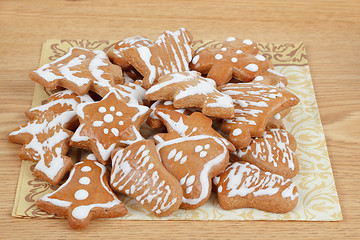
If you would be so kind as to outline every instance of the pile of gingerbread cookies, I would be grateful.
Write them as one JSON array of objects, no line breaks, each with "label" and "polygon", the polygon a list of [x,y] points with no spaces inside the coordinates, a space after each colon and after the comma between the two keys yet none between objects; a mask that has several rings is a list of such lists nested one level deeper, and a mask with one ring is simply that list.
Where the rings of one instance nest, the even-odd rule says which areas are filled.
[{"label": "pile of gingerbread cookies", "polygon": [[[179,209],[193,209],[203,206],[208,200],[212,191],[216,193],[220,207],[224,209],[253,208],[276,213],[285,213],[295,208],[298,198],[297,188],[291,180],[300,169],[295,154],[296,142],[293,136],[285,130],[282,120],[299,100],[294,94],[285,89],[287,78],[275,71],[270,61],[260,54],[256,44],[250,40],[240,40],[230,36],[218,47],[210,46],[192,50],[192,35],[186,30],[181,28],[174,32],[166,31],[154,42],[138,35],[118,42],[112,50],[107,53],[98,50],[92,51],[80,48],[72,48],[62,57],[30,73],[31,79],[54,92],[43,105],[31,109],[25,113],[30,121],[11,132],[8,137],[11,142],[23,144],[19,154],[21,159],[35,161],[34,175],[60,188],[42,197],[35,204],[46,212],[68,218],[70,225],[76,229],[85,228],[93,218],[121,217],[127,214],[127,209],[115,194],[124,194],[134,199],[153,215],[166,217]],[[66,155],[70,147],[85,149],[91,152],[81,162],[75,163]],[[154,133],[144,139],[143,126],[151,127]]]}]

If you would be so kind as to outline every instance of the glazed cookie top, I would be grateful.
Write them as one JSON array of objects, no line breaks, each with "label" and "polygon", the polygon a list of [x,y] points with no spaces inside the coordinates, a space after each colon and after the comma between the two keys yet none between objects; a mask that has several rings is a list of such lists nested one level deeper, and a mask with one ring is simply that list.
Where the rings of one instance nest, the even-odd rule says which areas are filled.
[{"label": "glazed cookie top", "polygon": [[179,183],[172,175],[168,173],[162,164],[156,151],[154,142],[151,140],[141,140],[123,149],[115,150],[112,154],[112,169],[110,183],[114,190],[128,195],[133,198],[155,215],[160,216],[165,216],[169,215],[178,209],[181,203],[182,191]]},{"label": "glazed cookie top", "polygon": [[173,105],[177,108],[187,108],[191,107],[200,108],[205,115],[221,118],[232,118],[234,115],[234,106],[231,97],[223,93],[220,93],[216,88],[216,83],[211,79],[201,77],[200,73],[195,71],[187,71],[183,72],[173,73],[162,76],[158,79],[158,83],[149,88],[146,93],[146,98],[150,100],[173,100]]},{"label": "glazed cookie top", "polygon": [[240,80],[244,82],[248,82],[252,80],[270,67],[271,63],[263,56],[259,54],[256,46],[252,41],[248,39],[242,41],[229,37],[223,44],[222,48],[211,47],[199,48],[191,62],[191,68],[207,75],[207,77],[215,80],[218,86],[223,85],[230,81],[232,77]]},{"label": "glazed cookie top", "polygon": [[232,152],[235,151],[235,146],[225,138],[220,135],[217,131],[212,128],[212,120],[199,112],[194,112],[188,116],[179,112],[170,110],[164,110],[157,110],[155,113],[165,125],[167,129],[168,133],[162,133],[158,134],[161,138],[166,140],[175,138],[180,137],[187,137],[199,135],[204,135],[213,136],[218,138],[224,143],[228,150]]},{"label": "glazed cookie top", "polygon": [[228,84],[217,88],[222,92],[232,96],[235,107],[235,118],[224,120],[221,126],[221,130],[229,135],[229,139],[238,149],[243,148],[248,146],[251,140],[251,137],[258,137],[263,135],[266,125],[271,118],[281,111],[297,104],[299,100],[294,94],[284,89],[259,84],[247,83],[239,83],[235,84]]},{"label": "glazed cookie top", "polygon": [[256,197],[261,196],[272,196],[276,194],[280,194],[284,198],[288,198],[294,201],[298,196],[296,185],[289,179],[287,179],[279,175],[266,172],[262,171],[254,165],[247,163],[240,162],[236,162],[227,167],[225,171],[219,175],[220,178],[217,187],[217,192],[225,195],[229,198],[239,196],[244,197],[248,195],[252,195]]},{"label": "glazed cookie top", "polygon": [[[37,205],[43,208],[64,208],[67,210],[61,210],[60,212],[67,215],[67,217],[71,226],[76,229],[83,229],[88,225],[91,218],[107,217],[107,215],[114,217],[119,217],[124,215],[128,212],[123,204],[111,190],[108,183],[109,172],[106,167],[97,162],[96,158],[93,154],[89,154],[83,161],[76,164],[71,171],[68,179],[62,186],[55,191],[42,197],[38,200]],[[43,204],[45,203],[49,203],[51,205]]]},{"label": "glazed cookie top", "polygon": [[25,112],[25,115],[31,120],[40,115],[46,112],[51,111],[55,113],[61,113],[67,111],[75,111],[76,108],[79,103],[88,102],[93,102],[93,99],[87,94],[86,94],[82,96],[77,94],[70,90],[64,90],[53,94],[46,100],[46,104],[35,107]]},{"label": "glazed cookie top", "polygon": [[29,74],[31,79],[52,90],[57,88],[59,86],[67,88],[80,95],[84,95],[90,90],[92,90],[103,96],[106,94],[108,88],[117,83],[123,83],[121,68],[111,63],[108,58],[105,52],[98,50],[92,51],[81,48],[72,48],[65,55],[50,63],[44,65]]},{"label": "glazed cookie top", "polygon": [[147,89],[151,87],[161,75],[163,75],[175,72],[188,71],[189,69],[189,63],[192,58],[192,47],[191,49],[192,36],[188,31],[183,28],[181,28],[174,32],[166,31],[151,45],[136,47],[129,47],[122,52],[125,58],[134,68],[144,76],[143,83],[144,88]]}]

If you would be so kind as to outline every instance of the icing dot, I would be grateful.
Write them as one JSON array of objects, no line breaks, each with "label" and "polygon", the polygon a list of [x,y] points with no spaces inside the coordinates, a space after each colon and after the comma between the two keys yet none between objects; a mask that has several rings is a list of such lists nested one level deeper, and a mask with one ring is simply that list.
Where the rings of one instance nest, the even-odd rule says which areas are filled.
[{"label": "icing dot", "polygon": [[219,186],[217,190],[218,193],[221,193],[222,191],[222,186]]},{"label": "icing dot", "polygon": [[193,175],[192,175],[189,177],[188,178],[186,181],[186,186],[189,186],[193,184],[195,180],[195,176]]},{"label": "icing dot", "polygon": [[113,106],[112,106],[108,109],[111,111],[115,111],[115,107]]},{"label": "icing dot", "polygon": [[259,70],[257,69],[259,69],[257,65],[252,63],[253,64],[249,64],[244,68],[252,72],[255,72]]},{"label": "icing dot", "polygon": [[90,178],[86,177],[83,177],[79,179],[79,183],[83,185],[87,185],[91,182]]},{"label": "icing dot", "polygon": [[170,159],[174,157],[176,153],[176,149],[172,149],[169,153],[168,155],[168,159]]},{"label": "icing dot", "polygon": [[224,57],[220,54],[216,54],[215,57],[215,59],[219,60],[223,58]]},{"label": "icing dot", "polygon": [[187,160],[187,156],[184,156],[182,159],[181,157],[180,164],[184,164]]},{"label": "icing dot", "polygon": [[259,54],[258,54],[254,57],[258,60],[261,61],[265,61],[265,57]]},{"label": "icing dot", "polygon": [[200,153],[200,157],[205,157],[207,154],[207,152],[205,151],[201,151]]},{"label": "icing dot", "polygon": [[116,137],[119,136],[119,130],[115,128],[112,128],[111,131]]},{"label": "icing dot", "polygon": [[92,170],[92,168],[88,166],[85,166],[81,168],[81,171],[84,172],[88,172]]},{"label": "icing dot", "polygon": [[100,113],[102,113],[106,112],[106,108],[105,107],[101,107],[98,109]]},{"label": "icing dot", "polygon": [[234,57],[230,59],[232,60],[231,61],[234,63],[235,63],[239,60],[238,59]]},{"label": "icing dot", "polygon": [[168,106],[166,105],[171,105],[172,103],[172,101],[166,101],[165,100],[164,105]]},{"label": "icing dot", "polygon": [[278,112],[274,117],[274,119],[278,120],[281,119],[281,116]]},{"label": "icing dot", "polygon": [[205,149],[209,149],[210,148],[210,144],[206,144],[204,147]]},{"label": "icing dot", "polygon": [[122,112],[119,111],[115,113],[117,116],[122,116],[123,115]]},{"label": "icing dot", "polygon": [[221,51],[226,51],[227,49],[228,48],[225,47],[221,48]]},{"label": "icing dot", "polygon": [[119,125],[123,125],[125,123],[123,121],[119,121]]},{"label": "icing dot", "polygon": [[182,156],[182,151],[178,152],[175,156],[174,160],[175,162],[179,160],[180,160],[180,159]]},{"label": "icing dot", "polygon": [[242,132],[242,130],[240,129],[235,129],[232,134],[234,135],[232,136],[237,136],[241,134]]},{"label": "icing dot", "polygon": [[89,195],[90,194],[86,191],[87,190],[81,189],[77,191],[76,191],[74,195],[75,199],[80,200],[85,200]]},{"label": "icing dot", "polygon": [[197,63],[199,59],[199,55],[198,55],[194,56],[194,58],[192,60],[192,64],[196,64]]},{"label": "icing dot", "polygon": [[104,134],[108,134],[109,132],[110,131],[106,128],[103,129]]},{"label": "icing dot", "polygon": [[94,121],[93,124],[94,127],[98,127],[102,126],[103,122],[104,121]]},{"label": "icing dot", "polygon": [[228,42],[235,41],[236,40],[235,37],[229,37],[225,40]]},{"label": "icing dot", "polygon": [[197,145],[195,148],[195,152],[199,152],[203,150],[203,147],[201,145]]},{"label": "icing dot", "polygon": [[103,119],[104,119],[104,121],[108,123],[113,121],[113,116],[110,114],[106,114]]},{"label": "icing dot", "polygon": [[254,81],[260,81],[264,80],[264,77],[262,76],[258,76],[256,77],[255,77]]},{"label": "icing dot", "polygon": [[243,53],[243,51],[241,50],[237,50],[236,53],[239,54]]},{"label": "icing dot", "polygon": [[148,170],[152,169],[154,166],[153,162],[152,164],[151,162],[148,166]]},{"label": "icing dot", "polygon": [[242,41],[244,42],[243,43],[247,45],[252,45],[253,43],[250,39],[246,39]]},{"label": "icing dot", "polygon": [[189,186],[191,187],[187,187],[186,190],[186,194],[188,194],[192,191],[193,187],[194,186]]}]

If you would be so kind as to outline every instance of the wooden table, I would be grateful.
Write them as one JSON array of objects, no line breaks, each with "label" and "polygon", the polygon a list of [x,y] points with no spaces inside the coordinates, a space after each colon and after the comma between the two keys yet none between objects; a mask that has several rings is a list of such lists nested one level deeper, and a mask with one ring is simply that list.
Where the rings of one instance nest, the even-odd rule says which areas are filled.
[{"label": "wooden table", "polygon": [[[45,237],[59,239],[71,238],[75,239],[97,237],[128,238],[184,239],[185,237],[195,239],[203,238],[218,239],[259,237],[292,238],[339,238],[360,237],[358,226],[360,222],[360,179],[359,175],[360,111],[360,4],[359,0],[349,1],[314,1],[306,0],[294,2],[290,1],[216,1],[212,0],[182,1],[109,1],[103,2],[83,0],[56,1],[34,0],[0,0],[0,64],[1,128],[0,195],[0,238],[13,239],[37,239]],[[291,42],[304,41],[307,49],[313,81],[343,214],[344,220],[340,222],[324,222],[226,221],[222,222],[186,221],[146,221],[93,221],[88,229],[81,232],[72,231],[67,224],[61,223],[57,220],[34,220],[16,219],[11,216],[20,164],[17,153],[21,146],[7,142],[6,135],[10,130],[26,121],[23,112],[29,108],[32,99],[34,84],[28,77],[28,72],[38,66],[42,43],[47,39],[53,38],[84,39],[120,39],[138,34],[154,39],[164,30],[174,30],[181,26],[189,29],[196,39],[213,39],[222,40],[229,36],[234,36],[264,42]]]}]

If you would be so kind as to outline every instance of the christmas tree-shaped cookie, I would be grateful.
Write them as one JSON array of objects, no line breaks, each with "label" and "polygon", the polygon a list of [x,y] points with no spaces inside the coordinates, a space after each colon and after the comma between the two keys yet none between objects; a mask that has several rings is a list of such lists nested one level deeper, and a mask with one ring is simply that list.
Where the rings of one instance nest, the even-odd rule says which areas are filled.
[{"label": "christmas tree-shaped cookie", "polygon": [[76,164],[73,168],[67,181],[58,189],[54,192],[41,197],[36,203],[39,208],[49,213],[69,218],[68,219],[70,226],[75,229],[83,229],[88,225],[91,219],[98,218],[110,218],[123,216],[127,214],[127,210],[124,205],[111,190],[108,183],[109,175],[109,170],[104,166],[98,162],[93,154],[89,154],[83,161]]}]

